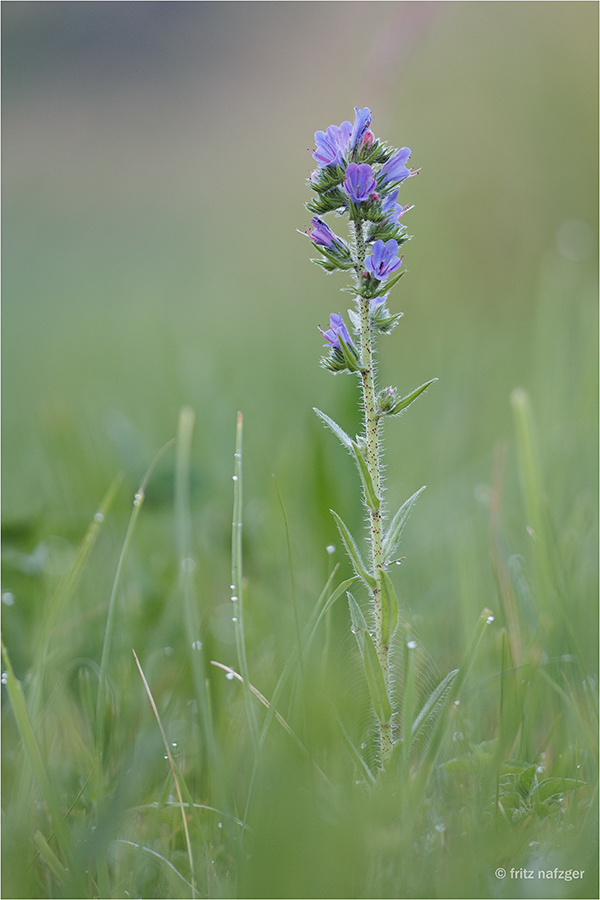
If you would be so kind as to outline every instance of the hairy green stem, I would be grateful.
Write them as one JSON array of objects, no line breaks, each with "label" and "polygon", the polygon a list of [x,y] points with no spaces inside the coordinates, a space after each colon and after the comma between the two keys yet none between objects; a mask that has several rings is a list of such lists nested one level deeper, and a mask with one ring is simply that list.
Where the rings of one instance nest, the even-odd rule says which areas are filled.
[{"label": "hairy green stem", "polygon": [[[381,482],[379,436],[379,421],[376,410],[375,377],[373,355],[373,346],[370,319],[370,301],[361,297],[359,301],[360,311],[361,378],[362,384],[367,464],[377,496],[381,498]],[[378,509],[369,508],[372,561],[372,573],[376,581],[376,585],[372,592],[376,623],[375,645],[384,676],[386,691],[389,696],[389,646],[384,644],[382,636],[382,601],[381,572],[384,566],[383,543],[383,510],[381,504]],[[366,249],[361,222],[355,220],[356,271],[359,282],[363,278]],[[387,764],[392,750],[392,736],[391,723],[380,723],[380,734],[382,762]]]}]

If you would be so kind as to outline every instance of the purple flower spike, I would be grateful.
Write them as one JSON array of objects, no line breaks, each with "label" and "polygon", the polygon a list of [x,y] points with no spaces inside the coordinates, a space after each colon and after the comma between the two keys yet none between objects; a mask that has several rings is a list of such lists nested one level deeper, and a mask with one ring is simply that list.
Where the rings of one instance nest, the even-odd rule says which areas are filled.
[{"label": "purple flower spike", "polygon": [[353,202],[357,203],[361,203],[365,201],[374,190],[376,186],[376,181],[373,175],[373,170],[369,164],[362,164],[350,163],[346,169],[344,184],[344,188]]},{"label": "purple flower spike", "polygon": [[384,178],[384,183],[390,181],[395,182],[399,182],[404,180],[411,175],[411,170],[406,167],[406,163],[409,158],[411,153],[410,149],[405,147],[399,150],[382,168],[380,173]]},{"label": "purple flower spike", "polygon": [[315,132],[316,149],[312,157],[317,160],[320,167],[331,165],[342,165],[343,155],[348,148],[350,137],[352,133],[352,126],[350,122],[346,121],[339,126],[329,126],[326,132],[320,131]]},{"label": "purple flower spike", "polygon": [[366,108],[361,109],[355,108],[355,121],[353,126],[349,145],[351,150],[359,145],[363,137],[371,122],[372,116],[370,109]]},{"label": "purple flower spike", "polygon": [[317,245],[332,249],[341,243],[339,238],[333,233],[329,227],[321,218],[314,216],[311,220],[313,227],[309,235],[312,241]]},{"label": "purple flower spike", "polygon": [[341,352],[340,337],[349,348],[356,349],[352,340],[343,321],[341,314],[330,314],[330,327],[325,333],[319,326],[319,329],[325,338],[327,343],[323,345],[331,349],[335,349]]},{"label": "purple flower spike", "polygon": [[367,258],[365,262],[365,267],[372,276],[379,281],[383,281],[400,267],[402,260],[397,257],[398,248],[398,244],[396,240],[391,239],[384,243],[382,240],[375,241],[372,247],[372,255]]}]

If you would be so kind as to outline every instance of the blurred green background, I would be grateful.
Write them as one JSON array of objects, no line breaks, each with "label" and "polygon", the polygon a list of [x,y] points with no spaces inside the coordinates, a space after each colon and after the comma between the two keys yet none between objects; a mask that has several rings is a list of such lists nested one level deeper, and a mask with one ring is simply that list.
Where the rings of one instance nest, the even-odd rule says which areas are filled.
[{"label": "blurred green background", "polygon": [[[509,394],[519,384],[530,390],[540,433],[546,491],[560,521],[578,504],[589,514],[595,503],[597,111],[597,4],[589,2],[458,3],[35,3],[3,3],[4,180],[3,513],[14,532],[54,531],[69,538],[80,534],[117,470],[125,469],[133,489],[157,449],[175,433],[178,408],[189,403],[198,414],[195,444],[197,538],[207,559],[227,558],[235,413],[245,413],[248,552],[256,551],[257,578],[269,581],[271,560],[284,546],[271,472],[277,475],[298,549],[297,563],[311,589],[319,585],[328,565],[324,547],[337,541],[329,506],[358,526],[361,514],[353,466],[311,413],[317,405],[350,430],[358,424],[356,384],[348,377],[333,378],[318,366],[322,341],[316,326],[347,305],[339,274],[328,278],[308,262],[311,246],[295,229],[305,229],[313,131],[352,116],[353,105],[372,107],[375,132],[396,146],[409,145],[420,175],[402,186],[402,201],[416,204],[406,220],[414,239],[405,249],[406,276],[394,293],[392,306],[406,313],[399,329],[381,345],[381,381],[406,391],[435,375],[439,381],[402,420],[387,427],[387,482],[392,506],[426,483],[428,487],[406,538],[404,581],[414,612],[452,615],[458,541],[471,553],[486,529],[485,499],[495,443],[513,441]],[[168,475],[148,498],[170,502]],[[511,448],[505,490],[518,491]],[[20,592],[12,617],[28,597]]]},{"label": "blurred green background", "polygon": [[[19,678],[32,663],[38,615],[117,472],[126,473],[115,507],[59,637],[64,658],[99,658],[110,589],[133,492],[157,450],[175,434],[181,405],[190,405],[197,415],[193,454],[194,553],[205,635],[215,659],[236,664],[228,586],[235,417],[244,412],[245,572],[248,579],[247,633],[251,673],[267,694],[293,638],[285,533],[271,474],[275,474],[289,516],[300,616],[305,621],[334,561],[348,574],[329,507],[359,533],[363,513],[353,464],[311,411],[316,405],[353,434],[359,424],[356,383],[319,368],[323,340],[316,327],[348,305],[341,274],[327,277],[309,262],[311,246],[304,236],[314,131],[353,117],[353,106],[372,108],[374,132],[394,146],[410,146],[419,175],[401,186],[401,201],[416,206],[404,219],[414,239],[404,248],[407,273],[391,296],[390,308],[405,312],[398,330],[380,342],[380,381],[407,392],[435,375],[440,381],[386,433],[387,498],[394,509],[423,484],[428,484],[402,540],[403,566],[393,572],[399,596],[442,673],[453,667],[484,604],[504,622],[490,555],[488,503],[493,476],[500,493],[501,552],[520,587],[523,618],[536,629],[520,567],[532,562],[519,479],[509,395],[518,386],[531,394],[547,508],[569,572],[569,614],[586,660],[593,665],[597,642],[597,4],[593,2],[8,2],[2,4],[4,147],[3,190],[3,630]],[[180,652],[180,613],[172,601],[177,576],[172,524],[173,454],[164,457],[150,483],[124,586],[115,653],[124,672],[133,645],[151,660],[155,678],[175,678],[160,653],[168,642]],[[350,636],[344,603],[333,609],[334,650],[343,661]]]}]

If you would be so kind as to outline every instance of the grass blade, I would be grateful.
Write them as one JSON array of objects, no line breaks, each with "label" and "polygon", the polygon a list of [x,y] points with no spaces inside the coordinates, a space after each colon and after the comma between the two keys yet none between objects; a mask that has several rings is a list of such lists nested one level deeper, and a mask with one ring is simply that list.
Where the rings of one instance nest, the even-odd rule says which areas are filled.
[{"label": "grass blade", "polygon": [[194,864],[187,822],[179,780],[176,768],[162,723],[151,691],[136,653],[135,650],[132,650],[133,655],[141,677],[153,711],[159,727],[171,770],[181,812],[192,882],[192,898],[195,900],[196,896],[194,868]]}]

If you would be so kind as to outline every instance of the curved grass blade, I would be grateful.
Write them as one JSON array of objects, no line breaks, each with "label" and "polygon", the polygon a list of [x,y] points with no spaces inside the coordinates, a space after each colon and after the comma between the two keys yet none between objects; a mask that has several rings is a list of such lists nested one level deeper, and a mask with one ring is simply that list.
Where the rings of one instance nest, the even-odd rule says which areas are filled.
[{"label": "curved grass blade", "polygon": [[421,395],[432,384],[438,380],[436,377],[428,381],[398,401],[393,410],[392,415],[395,416],[399,415]]},{"label": "curved grass blade", "polygon": [[159,727],[171,770],[181,812],[192,881],[192,898],[195,900],[196,894],[193,857],[187,823],[187,818],[185,813],[179,780],[175,765],[161,720],[151,691],[136,653],[135,650],[132,650],[133,655],[141,677],[153,711]]}]

